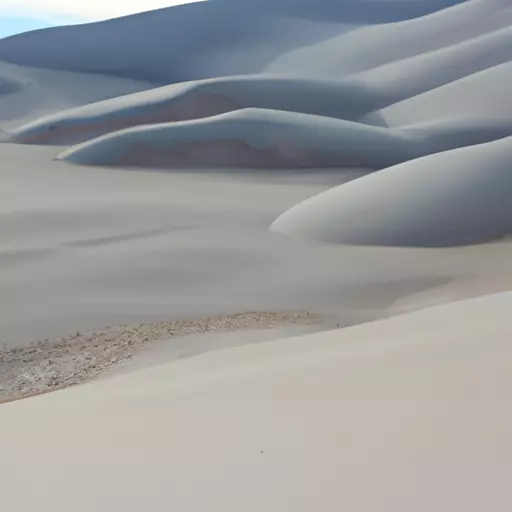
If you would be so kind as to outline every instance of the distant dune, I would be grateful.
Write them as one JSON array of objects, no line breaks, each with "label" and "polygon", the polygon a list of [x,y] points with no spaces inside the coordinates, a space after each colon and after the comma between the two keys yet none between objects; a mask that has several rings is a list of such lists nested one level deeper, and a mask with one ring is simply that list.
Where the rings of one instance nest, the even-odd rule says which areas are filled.
[{"label": "distant dune", "polygon": [[312,2],[308,0],[209,0],[221,5],[228,6],[232,9],[239,8],[246,12],[261,12],[309,19],[338,21],[358,25],[387,23],[419,17],[462,2],[466,0],[430,0],[426,1],[420,0],[407,1],[399,0],[362,0],[316,0]]},{"label": "distant dune", "polygon": [[93,75],[43,69],[31,68],[0,62],[0,128],[12,130],[37,118],[70,108],[151,88],[153,84],[146,82],[119,78],[107,75]]},{"label": "distant dune", "polygon": [[388,63],[361,73],[357,77],[360,81],[378,90],[381,96],[387,98],[388,105],[428,91],[497,65],[508,62],[512,59],[512,26],[508,25],[505,27],[462,42]]},{"label": "distant dune", "polygon": [[297,49],[279,58],[265,69],[268,73],[292,73],[310,76],[345,76],[406,58],[458,44],[509,26],[512,21],[512,6],[508,0],[470,0],[419,18],[388,24],[368,26],[307,47]]},{"label": "distant dune", "polygon": [[89,73],[103,73],[166,84],[219,76],[257,73],[279,57],[301,46],[314,44],[344,33],[362,25],[395,21],[422,15],[461,1],[459,0],[437,0],[405,2],[401,0],[373,0],[370,4],[356,0],[343,0],[340,8],[339,0],[293,1],[285,0],[257,2],[252,1],[210,0],[140,14],[93,24],[71,27],[61,27],[0,40],[0,60],[31,66]]},{"label": "distant dune", "polygon": [[512,120],[512,88],[508,86],[512,81],[512,60],[463,78],[391,106],[378,112],[379,116],[388,126],[395,127],[436,120],[450,120],[470,118],[477,118],[490,121],[495,120]]},{"label": "distant dune", "polygon": [[69,27],[59,27],[20,35],[0,40],[0,60],[28,66],[87,73],[105,74],[166,84],[225,75],[254,73],[260,71],[274,59],[298,46],[311,44],[339,34],[347,30],[347,25],[336,21],[317,21],[304,18],[278,16],[256,11],[247,12],[216,1],[193,3],[96,23]]}]

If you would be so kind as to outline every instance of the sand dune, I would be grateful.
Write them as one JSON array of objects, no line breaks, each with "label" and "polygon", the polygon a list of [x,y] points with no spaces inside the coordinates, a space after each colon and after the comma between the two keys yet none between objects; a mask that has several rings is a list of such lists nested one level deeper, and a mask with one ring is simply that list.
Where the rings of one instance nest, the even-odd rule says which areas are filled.
[{"label": "sand dune", "polygon": [[[424,120],[426,112],[433,119],[451,114],[473,119],[485,112],[485,118],[509,116],[507,108],[500,108],[503,102],[508,103],[510,63],[494,66],[493,63],[507,57],[495,52],[496,46],[491,44],[483,50],[488,69],[478,73],[478,60],[468,59],[476,50],[470,45],[463,45],[454,52],[458,64],[448,68],[451,56],[444,64],[440,64],[441,56],[436,52],[378,68],[350,79],[331,81],[259,75],[236,77],[226,77],[172,85],[107,100],[45,116],[20,127],[13,133],[12,140],[16,142],[42,144],[75,144],[105,134],[133,126],[201,118],[248,107],[290,111],[331,117],[354,121],[359,120],[369,124],[398,126]],[[509,49],[510,29],[505,29],[495,38],[483,38]],[[461,49],[465,51],[468,66],[463,66],[458,58]],[[424,98],[420,93],[431,90]],[[439,87],[448,83],[449,87]]]},{"label": "sand dune", "polygon": [[[242,109],[232,112],[197,120],[140,126],[122,130],[73,146],[59,155],[59,159],[80,165],[107,165],[137,167],[178,168],[303,168],[336,167],[342,169],[378,169],[433,153],[501,139],[512,135],[512,121],[495,119],[488,120],[474,119],[413,125],[401,131],[319,116],[263,109]],[[73,137],[73,124],[62,123],[61,133]],[[37,133],[44,133],[44,128],[37,124],[33,141],[37,141]],[[84,135],[83,125],[77,124],[77,132]],[[26,136],[32,132],[20,130]]]},{"label": "sand dune", "polygon": [[[0,40],[0,60],[31,66],[80,72],[105,73],[142,80],[156,81],[165,84],[218,76],[257,73],[278,57],[301,46],[314,44],[362,25],[400,20],[422,15],[455,3],[461,0],[445,0],[405,2],[398,0],[364,2],[343,0],[343,10],[337,0],[278,2],[237,2],[222,0],[212,0],[205,2],[198,2],[103,22],[72,27],[62,27],[29,33]],[[142,37],[148,32],[152,37]]]},{"label": "sand dune", "polygon": [[509,506],[508,468],[512,462],[509,438],[510,331],[511,293],[507,293],[436,308],[354,328],[217,352],[24,401],[0,406],[3,502],[13,509],[68,510],[71,502],[75,511],[136,511],[143,505],[157,511],[166,509],[229,511],[289,508],[307,512],[319,504],[328,510],[350,509],[364,512],[380,508],[401,511],[460,510],[478,512],[487,507],[503,510]]},{"label": "sand dune", "polygon": [[438,152],[490,142],[512,136],[512,119],[480,118],[476,117],[459,118],[448,118],[410,125],[401,129],[402,132],[412,134],[423,139],[427,147],[435,148],[435,151],[430,151],[430,153]]},{"label": "sand dune", "polygon": [[370,24],[385,23],[419,17],[461,2],[466,0],[433,0],[405,2],[401,0],[343,0],[341,4],[338,0],[317,0],[313,2],[306,0],[210,0],[220,4],[227,5],[232,8],[242,8],[245,12],[262,11],[270,13],[310,19],[325,20],[335,20],[356,25],[356,26]]},{"label": "sand dune", "polygon": [[12,130],[37,118],[70,108],[151,88],[152,84],[148,82],[117,78],[110,76],[85,74],[30,68],[0,62],[0,127],[5,129]]},{"label": "sand dune", "polygon": [[307,47],[297,49],[277,59],[265,71],[272,73],[293,73],[310,76],[345,76],[413,56],[458,44],[509,26],[512,21],[512,7],[508,0],[470,0],[422,17],[405,21],[365,27]]},{"label": "sand dune", "polygon": [[59,159],[84,165],[112,165],[162,167],[235,167],[272,168],[335,167],[378,168],[411,158],[419,149],[422,140],[390,130],[318,116],[261,109],[244,109],[214,117],[179,123],[172,123],[132,128],[104,136],[73,147],[59,155]]},{"label": "sand dune", "polygon": [[512,137],[500,141],[432,155],[387,169],[336,188],[305,201],[285,213],[275,221],[271,228],[275,231],[327,242],[357,244],[412,246],[447,246],[486,242],[512,233],[512,206],[508,199],[512,181],[510,158],[512,147]]},{"label": "sand dune", "polygon": [[501,29],[452,45],[396,61],[368,70],[357,75],[357,79],[379,91],[380,97],[387,98],[388,105],[395,103],[439,87],[467,76],[512,60],[512,24]]},{"label": "sand dune", "polygon": [[388,107],[378,112],[378,116],[389,126],[396,127],[439,119],[445,119],[449,120],[469,118],[512,120],[512,91],[508,84],[512,82],[512,60],[500,65],[492,67],[433,90]]},{"label": "sand dune", "polygon": [[254,75],[252,76],[226,77],[172,85],[63,111],[51,116],[45,117],[22,127],[13,134],[13,141],[24,143],[49,144],[78,143],[111,132],[132,126],[195,119],[249,107],[291,111],[354,120],[384,105],[378,98],[378,93],[357,80],[333,81]]},{"label": "sand dune", "polygon": [[68,27],[61,27],[14,36],[0,41],[0,60],[30,66],[86,73],[102,73],[165,84],[224,75],[257,73],[278,56],[300,45],[313,43],[346,31],[345,24],[337,22],[310,20],[306,18],[292,18],[251,11],[250,13],[216,1],[207,1],[188,4],[110,20],[105,22]]}]

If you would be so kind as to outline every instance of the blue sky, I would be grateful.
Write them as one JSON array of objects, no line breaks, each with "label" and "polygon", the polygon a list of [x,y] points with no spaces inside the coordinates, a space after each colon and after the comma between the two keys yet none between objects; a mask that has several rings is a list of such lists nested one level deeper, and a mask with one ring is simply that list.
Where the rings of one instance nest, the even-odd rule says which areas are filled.
[{"label": "blue sky", "polygon": [[30,30],[52,26],[100,20],[175,5],[191,2],[192,0],[88,0],[82,1],[78,0],[0,0],[0,38]]},{"label": "blue sky", "polygon": [[0,15],[0,38],[32,30],[54,26],[60,24],[68,24],[70,20],[50,21],[42,19],[19,17],[5,17]]}]

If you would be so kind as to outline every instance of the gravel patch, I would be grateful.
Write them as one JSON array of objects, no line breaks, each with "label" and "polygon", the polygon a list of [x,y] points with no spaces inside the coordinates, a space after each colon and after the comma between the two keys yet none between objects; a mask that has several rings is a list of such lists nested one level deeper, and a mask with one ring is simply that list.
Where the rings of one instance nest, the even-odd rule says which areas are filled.
[{"label": "gravel patch", "polygon": [[154,324],[122,325],[87,333],[76,333],[65,337],[41,341],[25,347],[0,350],[0,403],[11,401],[41,394],[86,382],[130,358],[152,342],[189,334],[219,331],[233,331],[243,329],[271,329],[284,324],[310,324],[320,322],[324,317],[306,312],[250,312],[231,315],[205,317],[194,320],[181,320]]}]

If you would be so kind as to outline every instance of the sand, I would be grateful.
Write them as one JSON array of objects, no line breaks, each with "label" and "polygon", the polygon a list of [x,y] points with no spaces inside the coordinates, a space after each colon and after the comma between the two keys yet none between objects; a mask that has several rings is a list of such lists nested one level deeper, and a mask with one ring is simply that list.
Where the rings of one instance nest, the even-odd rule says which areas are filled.
[{"label": "sand", "polygon": [[509,200],[509,192],[512,187],[512,175],[509,158],[512,151],[512,137],[431,155],[388,168],[320,194],[296,206],[278,218],[271,228],[277,232],[333,243],[387,246],[414,246],[433,247],[477,244],[503,238],[512,234],[512,211]]},{"label": "sand", "polygon": [[304,312],[286,313],[254,312],[227,316],[207,317],[195,320],[164,322],[157,324],[127,325],[106,328],[102,330],[88,333],[77,332],[72,335],[52,340],[44,340],[28,345],[0,351],[0,403],[28,397],[83,383],[93,379],[139,353],[148,345],[156,341],[163,341],[196,333],[225,332],[240,330],[277,328],[280,324],[300,324],[305,325],[318,323],[323,319],[318,315],[314,315]]},{"label": "sand", "polygon": [[[512,133],[509,42],[512,11],[509,0],[417,0],[344,1],[290,2],[211,0],[96,24],[52,29],[0,41],[0,95],[0,247],[0,490],[3,509],[15,512],[243,511],[470,512],[511,510],[509,477],[512,467],[511,362],[512,253],[509,156]],[[278,148],[287,159],[267,158],[259,168],[241,168],[233,158],[248,149],[257,153],[243,162],[259,162],[261,147]],[[296,157],[306,147],[316,154],[302,170]],[[333,150],[338,152],[332,168],[324,167]],[[228,135],[231,144],[210,143]],[[169,170],[169,155],[181,162]],[[142,151],[132,144],[147,139]]]},{"label": "sand", "polygon": [[510,505],[508,478],[512,462],[509,438],[512,421],[508,405],[510,384],[510,293],[440,307],[347,329],[215,352],[0,406],[3,503],[14,511],[36,508],[43,511],[88,510],[132,512],[144,506],[157,511],[178,508],[183,511],[284,510],[309,511],[321,505],[326,511],[344,508],[364,512],[378,509],[399,511],[461,510],[476,512],[487,507],[506,511]]}]

